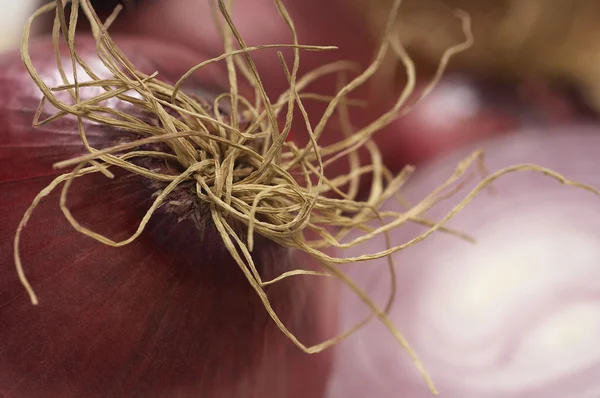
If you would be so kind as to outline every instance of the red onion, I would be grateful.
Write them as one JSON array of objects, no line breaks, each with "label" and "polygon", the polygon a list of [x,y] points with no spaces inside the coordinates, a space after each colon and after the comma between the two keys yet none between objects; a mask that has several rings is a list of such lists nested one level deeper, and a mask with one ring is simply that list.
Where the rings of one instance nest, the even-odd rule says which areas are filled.
[{"label": "red onion", "polygon": [[[452,398],[584,398],[600,396],[600,353],[597,342],[600,331],[600,254],[599,199],[592,193],[563,185],[543,175],[526,171],[503,176],[494,184],[495,190],[481,193],[448,223],[449,227],[468,234],[477,240],[476,245],[439,232],[416,245],[395,254],[398,289],[390,317],[412,345],[436,383],[441,397]],[[329,397],[403,397],[420,398],[431,396],[406,354],[380,323],[374,322],[335,348],[334,374],[329,385]],[[516,136],[484,142],[487,167],[493,171],[520,163],[535,163],[559,172],[568,178],[595,186],[599,185],[597,151],[600,141],[597,128],[570,127],[553,130],[525,131]],[[469,153],[463,150],[419,169],[404,191],[406,199],[415,203],[450,176],[457,163]],[[347,272],[382,306],[389,291],[389,276],[385,259],[348,266]],[[367,311],[354,294],[344,291],[341,297],[341,327],[346,328],[359,320]],[[431,219],[440,220],[478,182],[472,178],[459,194],[438,204],[428,214]],[[423,227],[407,225],[391,233],[392,244],[406,242],[424,231]],[[369,252],[385,249],[385,241],[381,239],[369,244]],[[388,202],[382,210],[402,210],[397,202]],[[344,254],[365,254],[365,248],[359,246]]]},{"label": "red onion", "polygon": [[[15,273],[12,244],[17,225],[34,196],[61,172],[51,168],[55,162],[85,153],[74,118],[66,118],[35,129],[30,127],[41,95],[15,53],[0,60],[0,271],[0,395],[14,397],[152,396],[255,397],[321,397],[329,367],[329,354],[306,355],[276,328],[257,296],[222,243],[217,232],[200,219],[194,224],[185,213],[165,205],[154,215],[140,239],[120,248],[109,248],[75,231],[62,215],[57,202],[59,191],[52,194],[37,207],[21,238],[21,255],[27,275],[41,301],[38,306],[32,306]],[[156,187],[131,174],[117,173],[113,181],[97,173],[75,180],[69,198],[69,208],[82,224],[118,240],[131,235],[150,204]],[[327,318],[332,304],[321,278],[294,277],[265,289],[284,323],[306,344],[316,344],[331,336],[332,321]],[[158,70],[163,80],[175,80],[189,67],[199,62],[197,56],[175,46],[123,37],[118,43],[139,69],[149,73]],[[252,255],[265,278],[299,266],[311,269],[314,260],[264,239],[258,239]],[[59,84],[51,42],[39,41],[29,51],[44,82]],[[227,84],[226,75],[216,66],[197,73],[191,90],[202,97]],[[121,142],[124,133],[103,125],[85,122],[91,146],[106,147]],[[78,37],[79,53],[89,63],[97,62],[94,41]],[[64,57],[63,64],[68,68],[71,59]],[[125,106],[117,100],[111,106]],[[206,226],[200,232],[196,224]]]}]

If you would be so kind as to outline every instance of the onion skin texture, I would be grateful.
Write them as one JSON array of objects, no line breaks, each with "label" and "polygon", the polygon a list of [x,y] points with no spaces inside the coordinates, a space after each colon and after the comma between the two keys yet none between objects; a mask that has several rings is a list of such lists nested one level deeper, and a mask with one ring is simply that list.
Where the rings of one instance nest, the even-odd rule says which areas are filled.
[{"label": "onion skin texture", "polygon": [[[494,185],[495,192],[483,191],[446,225],[475,237],[478,243],[472,244],[440,232],[394,255],[398,286],[396,299],[390,313],[391,320],[405,335],[431,375],[442,397],[449,398],[591,398],[600,395],[600,351],[596,342],[600,331],[600,257],[599,198],[588,192],[564,185],[538,173],[526,171],[502,176]],[[379,322],[372,322],[355,336],[335,347],[334,369],[327,396],[331,398],[355,398],[367,396],[424,398],[432,396],[407,355]],[[498,138],[478,144],[486,151],[486,164],[491,172],[520,163],[535,163],[559,172],[569,179],[599,187],[597,148],[600,144],[599,127],[582,127],[522,131],[509,138]],[[467,156],[472,148],[464,148],[417,170],[405,187],[404,196],[414,204],[451,175],[459,161]],[[350,266],[345,270],[382,306],[390,289],[389,275],[385,259]],[[340,297],[340,327],[346,328],[368,311],[352,293],[343,291]],[[439,220],[472,189],[479,178],[473,178],[459,194],[438,204],[428,214],[430,219]],[[406,242],[424,231],[424,227],[409,224],[390,234],[393,245]],[[369,252],[385,249],[382,239],[369,244]],[[348,254],[365,254],[365,246],[350,250]],[[400,210],[397,203],[389,202],[382,208]]]},{"label": "onion skin texture", "polygon": [[[207,228],[202,235],[190,220],[177,221],[177,216],[162,210],[156,213],[139,239],[121,248],[107,247],[75,231],[64,218],[58,206],[59,190],[48,197],[35,211],[22,235],[21,253],[26,273],[40,300],[39,306],[32,306],[14,271],[13,240],[18,222],[36,194],[61,172],[52,169],[52,163],[85,153],[73,117],[34,129],[30,126],[41,95],[15,53],[0,59],[0,270],[0,396],[15,397],[244,397],[322,397],[330,365],[330,350],[313,356],[302,352],[279,331],[213,229]],[[110,180],[100,174],[79,178],[73,185],[67,202],[75,217],[83,224],[118,241],[131,235],[151,203],[153,188],[138,177],[114,170],[117,178]],[[328,318],[334,304],[326,285],[318,278],[297,277],[272,286],[266,290],[283,322],[306,344],[312,345],[331,337],[335,322]],[[163,80],[176,79],[189,67],[204,59],[170,45],[130,38],[116,40],[135,65],[148,74],[158,69]],[[259,238],[252,254],[264,279],[296,267],[315,268],[313,260]],[[51,43],[44,39],[31,46],[32,59],[44,81],[51,85],[57,75]],[[199,92],[225,86],[227,79],[220,65],[196,74],[192,82]],[[98,148],[113,145],[124,134],[109,127],[85,123],[91,145]],[[79,54],[88,62],[95,60],[95,45],[90,39],[78,38]],[[62,64],[70,66],[70,59],[65,57]]]}]

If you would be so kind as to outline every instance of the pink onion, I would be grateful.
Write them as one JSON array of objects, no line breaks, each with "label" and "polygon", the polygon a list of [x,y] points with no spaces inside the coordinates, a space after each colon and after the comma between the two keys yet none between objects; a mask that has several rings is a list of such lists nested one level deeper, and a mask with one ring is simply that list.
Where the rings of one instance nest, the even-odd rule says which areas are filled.
[{"label": "pink onion", "polygon": [[[329,354],[307,355],[291,343],[274,324],[255,293],[223,245],[216,231],[201,219],[194,224],[185,210],[166,206],[156,213],[141,238],[117,250],[103,245],[75,231],[64,218],[58,206],[58,191],[47,198],[35,211],[22,235],[21,254],[27,275],[41,301],[39,306],[32,306],[14,270],[13,239],[19,221],[32,200],[60,171],[51,169],[53,163],[84,153],[75,118],[65,119],[34,129],[30,126],[41,96],[16,54],[8,54],[0,62],[0,296],[0,396],[39,397],[149,396],[154,397],[320,397],[329,370]],[[69,196],[69,207],[81,223],[117,240],[131,234],[150,205],[157,187],[135,176],[119,173],[113,181],[99,174],[77,179]],[[330,337],[333,325],[328,316],[333,302],[320,281],[297,276],[266,289],[284,323],[306,344],[313,345]],[[198,62],[198,56],[172,45],[121,37],[117,42],[138,68],[148,73],[158,70],[162,79],[175,81],[186,69]],[[308,269],[314,266],[311,259],[263,239],[257,241],[253,256],[265,278],[300,265]],[[30,49],[36,68],[47,84],[59,84],[51,42],[42,40]],[[227,84],[226,74],[216,65],[196,75],[191,92],[206,98]],[[91,146],[106,147],[123,140],[123,132],[89,122],[85,123]],[[78,37],[80,55],[89,63],[96,62],[94,41]],[[71,60],[65,57],[62,63],[68,68]],[[124,106],[116,100],[111,106]]]},{"label": "pink onion", "polygon": [[[440,232],[395,255],[398,289],[390,317],[412,345],[437,385],[441,397],[450,398],[588,398],[600,396],[600,350],[596,341],[600,335],[600,208],[599,199],[591,193],[563,185],[541,174],[527,171],[507,175],[496,181],[495,192],[483,192],[448,223],[449,227],[468,234],[477,240],[476,245]],[[431,395],[408,357],[380,323],[374,322],[335,348],[334,372],[329,387],[329,398],[396,397],[424,398]],[[484,142],[481,146],[486,150],[486,164],[491,171],[521,163],[536,163],[559,172],[568,178],[595,186],[600,186],[598,151],[600,136],[597,128],[567,127],[553,130],[523,131],[518,135]],[[414,204],[450,176],[457,163],[469,153],[464,149],[419,169],[404,191],[406,198]],[[382,306],[389,291],[389,274],[385,259],[348,266],[348,273]],[[354,294],[344,291],[341,297],[340,327],[348,328],[368,311]],[[431,219],[440,219],[478,182],[474,178],[459,194],[440,203],[428,213]],[[391,233],[392,244],[404,243],[424,231],[423,227],[410,224]],[[380,239],[366,247],[370,252],[385,249],[384,240]],[[388,202],[383,209],[402,210],[397,202]],[[363,246],[354,248],[346,254],[365,254]]]}]

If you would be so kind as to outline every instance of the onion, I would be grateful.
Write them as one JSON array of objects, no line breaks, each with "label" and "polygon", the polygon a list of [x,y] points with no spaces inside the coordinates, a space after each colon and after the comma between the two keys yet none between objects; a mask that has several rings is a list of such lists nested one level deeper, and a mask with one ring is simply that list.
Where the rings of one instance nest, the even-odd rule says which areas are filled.
[{"label": "onion", "polygon": [[[538,173],[520,172],[503,176],[494,185],[494,191],[481,193],[446,225],[477,239],[476,245],[439,232],[429,238],[394,255],[397,273],[397,294],[389,316],[410,342],[436,383],[442,398],[515,398],[533,397],[556,398],[588,398],[600,396],[600,352],[597,341],[600,331],[600,235],[598,198],[588,192],[563,185]],[[431,396],[407,356],[377,321],[335,348],[334,372],[329,387],[329,397],[426,397]],[[552,130],[524,131],[515,136],[487,141],[481,145],[486,151],[486,166],[493,171],[520,163],[534,163],[559,172],[568,178],[595,186],[599,184],[597,152],[600,142],[597,127],[572,127]],[[464,149],[419,169],[402,194],[409,202],[421,199],[450,175],[457,164],[468,152]],[[389,276],[384,259],[349,266],[346,271],[382,306],[389,292]],[[369,312],[354,294],[343,291],[340,325],[344,329]],[[438,204],[428,214],[431,219],[439,220],[478,182],[473,178],[459,194]],[[391,233],[392,244],[405,242],[423,232],[423,227],[407,225]],[[369,245],[371,252],[385,248],[385,241],[381,239]],[[381,209],[399,211],[403,207],[391,200]],[[349,250],[349,255],[365,253],[359,246]]]},{"label": "onion", "polygon": [[[244,69],[227,60],[231,105],[230,113],[216,105],[228,95],[217,96],[213,122],[203,124],[213,95],[190,88],[169,85],[133,70],[141,68],[151,73],[155,65],[129,61],[118,52],[93,15],[90,20],[110,80],[83,87],[82,91],[130,92],[123,103],[113,95],[107,102],[110,109],[93,102],[81,103],[79,82],[74,84],[76,106],[59,105],[41,79],[61,85],[55,67],[47,67],[53,56],[46,52],[40,77],[30,67],[26,40],[22,52],[29,72],[49,102],[88,122],[66,118],[52,128],[43,124],[44,139],[38,142],[28,138],[22,124],[9,122],[5,151],[11,155],[6,157],[7,224],[15,226],[22,197],[31,196],[56,174],[49,166],[77,165],[60,197],[60,209],[70,221],[66,222],[44,202],[38,210],[34,225],[21,234],[30,212],[50,188],[42,189],[18,226],[14,246],[18,275],[34,303],[38,302],[22,272],[19,249],[35,253],[22,258],[36,267],[28,277],[39,293],[53,300],[35,312],[22,301],[23,294],[7,286],[5,323],[0,333],[6,344],[6,374],[19,376],[6,381],[8,394],[69,396],[106,395],[261,396],[322,396],[330,362],[327,356],[305,356],[299,349],[316,354],[357,330],[363,323],[350,323],[339,336],[323,341],[334,325],[326,319],[336,305],[321,282],[306,283],[306,276],[337,276],[365,301],[400,345],[407,349],[429,387],[436,392],[430,378],[392,323],[336,266],[349,260],[324,253],[340,243],[349,228],[362,228],[363,235],[348,246],[373,236],[363,224],[380,215],[375,209],[404,182],[405,172],[393,178],[370,134],[389,125],[406,104],[412,83],[391,109],[351,136],[349,119],[340,114],[340,125],[349,138],[333,146],[300,148],[288,141],[295,101],[311,141],[320,137],[344,93],[367,78],[382,59],[387,42],[383,43],[371,68],[343,88],[313,130],[296,90],[299,48],[291,71],[284,61],[290,89],[272,106],[249,57]],[[39,117],[39,113],[28,102],[41,99],[17,73],[6,73],[17,79],[7,79],[7,118]],[[353,160],[358,140],[364,144],[373,164],[359,168],[354,163],[351,175],[324,181],[322,156],[348,156]],[[39,12],[56,10],[55,29],[72,45],[75,28],[68,25],[60,2],[43,7]],[[247,70],[258,100],[238,97],[235,68]],[[373,173],[373,182],[367,203],[356,201],[360,173]],[[428,225],[417,213],[428,206],[428,198],[408,218],[397,212],[391,215],[396,226],[412,220]],[[448,50],[447,56],[469,47],[468,18],[460,14],[467,39]],[[224,1],[218,6],[241,47],[247,47],[229,17]],[[177,66],[183,63],[176,49],[166,48],[159,56]],[[277,1],[277,9],[298,43],[295,28],[285,8]],[[122,143],[150,136],[143,144],[123,155]],[[78,143],[84,127],[92,148],[111,148],[99,153]],[[280,132],[276,119],[287,104],[285,127]],[[74,157],[86,149],[89,155],[55,165],[58,157]],[[204,80],[224,78],[213,68],[204,72]],[[94,174],[81,178],[77,174],[88,161]],[[279,277],[293,277],[274,287],[263,281]],[[325,272],[311,272],[318,264],[299,251],[316,256]],[[65,207],[66,190],[72,187],[68,205],[79,224],[72,219]],[[233,39],[224,30],[226,52],[233,47]],[[55,88],[68,103],[68,86]],[[129,42],[128,48],[141,55],[139,43]],[[74,3],[69,24],[76,20],[78,2]],[[103,168],[107,165],[118,168],[115,177]],[[88,18],[92,13],[87,0],[82,5]],[[267,112],[252,107],[253,100],[267,108]],[[343,195],[343,200],[335,200],[323,193]],[[99,246],[80,232],[111,247]],[[39,107],[43,119],[52,111]],[[6,70],[15,71],[10,59],[6,61]],[[254,236],[253,229],[273,240]],[[306,188],[298,185],[296,178],[305,180]],[[308,271],[300,278],[298,267]],[[348,195],[338,191],[348,185]],[[80,227],[91,225],[95,233]],[[415,74],[407,60],[410,77]]]},{"label": "onion", "polygon": [[[33,130],[32,121],[41,95],[15,53],[4,56],[0,63],[0,264],[0,395],[15,397],[153,396],[254,397],[320,397],[329,370],[329,353],[306,355],[278,330],[213,228],[203,218],[192,220],[193,206],[185,203],[186,195],[181,193],[182,206],[165,205],[156,212],[140,238],[122,248],[110,248],[84,236],[69,225],[57,205],[58,192],[51,194],[34,212],[21,238],[21,254],[29,279],[40,299],[39,306],[32,306],[14,271],[12,240],[21,217],[35,195],[62,172],[52,169],[52,163],[85,153],[74,118],[65,118]],[[75,217],[84,225],[118,240],[131,235],[150,204],[157,187],[136,176],[115,172],[115,179],[96,174],[77,179],[72,186],[68,204]],[[328,319],[333,303],[323,282],[296,277],[265,288],[283,322],[306,344],[316,344],[328,338],[334,322]],[[189,67],[197,63],[198,57],[172,45],[121,37],[118,44],[138,67],[149,74],[158,69],[163,79],[176,79]],[[299,266],[311,269],[314,259],[257,237],[253,254],[260,271],[266,278]],[[51,43],[42,39],[29,50],[44,82],[60,84]],[[215,66],[197,73],[190,91],[210,100],[210,93],[227,84],[226,74]],[[91,145],[100,149],[123,141],[124,132],[88,121],[85,125]],[[95,41],[78,37],[79,54],[89,63],[97,63]],[[67,70],[71,59],[62,57]],[[127,106],[116,100],[111,107]]]}]

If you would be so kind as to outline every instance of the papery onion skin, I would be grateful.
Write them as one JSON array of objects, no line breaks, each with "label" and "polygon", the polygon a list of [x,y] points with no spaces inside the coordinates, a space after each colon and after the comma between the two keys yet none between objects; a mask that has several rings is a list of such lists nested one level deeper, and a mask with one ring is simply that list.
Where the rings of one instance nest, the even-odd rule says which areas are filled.
[{"label": "papery onion skin", "polygon": [[[504,176],[495,182],[495,192],[483,191],[447,225],[478,239],[476,245],[439,233],[395,255],[398,286],[396,299],[390,318],[406,336],[436,383],[441,397],[452,398],[590,398],[600,396],[600,353],[597,342],[600,331],[600,199],[592,194],[559,183],[541,174],[528,171]],[[426,398],[430,394],[405,352],[397,346],[381,324],[375,322],[335,348],[334,372],[329,387],[328,398],[391,397]],[[598,126],[522,131],[513,136],[480,143],[486,152],[486,164],[491,171],[521,163],[535,163],[559,172],[569,179],[600,187],[598,151],[600,140]],[[404,196],[414,204],[451,175],[458,162],[470,152],[464,149],[421,168],[405,187]],[[385,260],[351,265],[345,270],[382,306],[389,291],[389,276]],[[367,311],[352,293],[342,292],[340,327],[348,327]],[[479,180],[474,177],[458,195],[442,202],[429,213],[430,218],[440,220]],[[423,227],[408,225],[390,234],[394,245],[403,243],[423,232]],[[367,246],[371,252],[385,248],[383,239]],[[396,202],[388,202],[383,209],[402,210]],[[364,245],[351,250],[349,254],[364,254]]]},{"label": "papery onion skin", "polygon": [[[40,306],[32,306],[15,273],[12,244],[17,225],[34,196],[60,172],[52,169],[52,163],[85,153],[73,117],[34,129],[30,126],[41,95],[15,53],[0,59],[0,292],[0,396],[21,397],[127,397],[321,397],[330,366],[330,351],[315,355],[304,354],[279,331],[215,232],[209,228],[202,236],[190,220],[177,221],[177,216],[162,210],[155,214],[141,238],[122,248],[109,248],[75,231],[64,218],[58,206],[58,191],[51,195],[36,209],[22,236],[21,254],[26,273],[40,299]],[[100,174],[79,179],[72,186],[68,204],[79,222],[117,240],[131,235],[151,203],[154,189],[140,178],[113,170],[117,177],[112,181]],[[334,322],[327,317],[334,303],[320,278],[297,277],[265,289],[282,319],[304,344],[313,345],[330,337]],[[206,58],[171,45],[129,38],[115,40],[136,66],[148,74],[158,70],[162,79],[173,82],[189,67]],[[313,260],[260,238],[252,254],[265,279],[292,268],[315,268]],[[59,84],[51,42],[45,39],[33,44],[30,50],[39,73],[49,85]],[[221,64],[198,73],[193,82],[200,96],[228,84]],[[123,132],[86,122],[86,129],[91,146],[106,147],[123,138]],[[97,62],[94,41],[81,37],[76,40],[80,55],[89,63]],[[70,66],[70,59],[64,56],[63,65]]]}]

